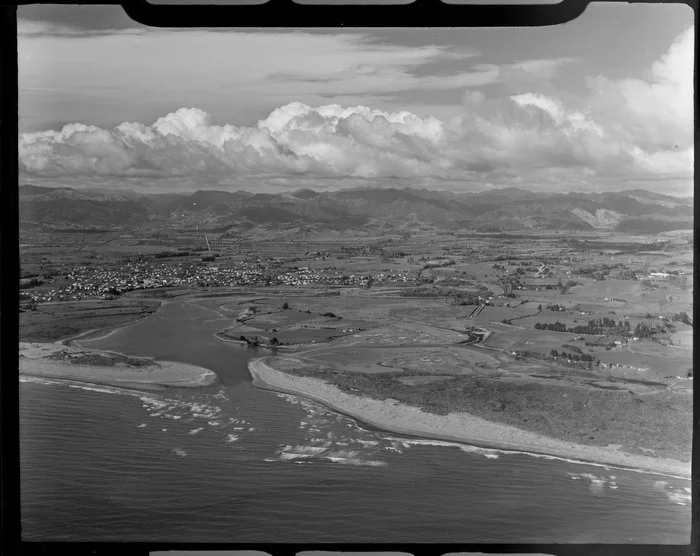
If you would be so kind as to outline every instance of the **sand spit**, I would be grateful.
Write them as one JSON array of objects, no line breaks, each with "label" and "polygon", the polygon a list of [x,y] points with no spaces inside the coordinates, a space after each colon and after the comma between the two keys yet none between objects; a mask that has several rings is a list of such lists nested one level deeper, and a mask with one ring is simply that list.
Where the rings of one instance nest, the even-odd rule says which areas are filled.
[{"label": "sand spit", "polygon": [[143,388],[186,387],[199,387],[213,385],[219,380],[213,371],[200,367],[179,362],[159,361],[141,358],[134,358],[111,352],[89,350],[67,346],[60,342],[53,343],[20,343],[19,374],[39,377],[72,380],[115,386]]},{"label": "sand spit", "polygon": [[555,439],[490,421],[464,413],[451,413],[447,415],[438,415],[424,412],[419,408],[406,405],[394,400],[379,400],[347,394],[335,386],[317,378],[297,376],[278,371],[260,359],[249,362],[249,369],[256,387],[274,390],[307,397],[345,414],[382,429],[402,434],[459,442],[482,447],[548,455],[577,461],[686,478],[690,478],[690,464],[674,460],[625,453],[612,446],[607,447],[582,445]]}]

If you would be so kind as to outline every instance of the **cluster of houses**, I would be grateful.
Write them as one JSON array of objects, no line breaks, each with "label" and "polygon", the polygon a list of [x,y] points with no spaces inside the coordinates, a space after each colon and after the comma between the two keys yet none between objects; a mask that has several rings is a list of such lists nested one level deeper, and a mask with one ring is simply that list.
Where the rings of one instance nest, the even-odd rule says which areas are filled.
[{"label": "cluster of houses", "polygon": [[334,270],[303,267],[280,272],[270,269],[262,259],[233,262],[228,266],[219,266],[190,262],[155,262],[149,261],[127,262],[112,266],[78,265],[60,275],[59,287],[54,279],[45,284],[40,281],[21,291],[21,300],[36,302],[72,301],[98,297],[108,299],[127,291],[164,287],[235,287],[255,284],[300,286],[311,285],[333,285],[355,287],[366,287],[374,283],[392,283],[407,282],[408,274],[399,272],[381,273],[374,275],[344,274]]},{"label": "cluster of houses", "polygon": [[60,276],[60,282],[69,281],[60,287],[48,287],[21,292],[21,299],[37,302],[66,301],[78,300],[88,297],[110,298],[127,291],[164,287],[190,287],[214,285],[225,286],[238,286],[258,282],[264,278],[264,269],[247,263],[240,263],[238,268],[225,268],[189,263],[155,263],[147,261],[121,263],[117,266],[77,266]]},{"label": "cluster of houses", "polygon": [[353,287],[367,287],[377,283],[382,284],[391,284],[406,283],[409,279],[409,274],[405,272],[392,272],[362,275],[364,274],[348,274],[330,269],[310,269],[307,267],[301,267],[296,269],[278,274],[272,281],[274,284],[298,286],[313,285],[340,286]]}]

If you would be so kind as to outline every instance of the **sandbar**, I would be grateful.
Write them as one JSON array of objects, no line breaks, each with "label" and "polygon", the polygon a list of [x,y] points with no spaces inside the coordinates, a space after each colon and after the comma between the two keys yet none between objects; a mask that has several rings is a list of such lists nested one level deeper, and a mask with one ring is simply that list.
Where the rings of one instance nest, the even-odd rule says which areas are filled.
[{"label": "sandbar", "polygon": [[67,346],[60,342],[53,343],[20,343],[19,372],[23,375],[38,377],[80,381],[106,385],[149,389],[171,387],[197,387],[210,386],[218,382],[218,377],[213,371],[197,366],[179,362],[161,361],[144,358],[129,357],[113,352],[89,350]]},{"label": "sandbar", "polygon": [[594,446],[577,444],[548,437],[507,425],[492,422],[463,412],[454,412],[444,415],[428,413],[417,407],[407,405],[391,399],[381,400],[349,394],[319,378],[292,375],[275,369],[263,359],[257,359],[250,362],[248,367],[256,387],[297,395],[311,399],[335,410],[378,428],[396,433],[457,442],[489,448],[552,456],[582,462],[660,474],[683,478],[690,478],[690,464],[671,459],[632,454],[621,451],[615,446]]}]

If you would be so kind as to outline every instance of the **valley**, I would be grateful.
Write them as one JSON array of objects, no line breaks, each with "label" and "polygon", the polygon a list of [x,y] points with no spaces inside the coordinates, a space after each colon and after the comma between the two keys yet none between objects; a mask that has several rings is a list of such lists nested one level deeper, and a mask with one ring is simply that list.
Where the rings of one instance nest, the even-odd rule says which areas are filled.
[{"label": "valley", "polygon": [[[629,455],[674,460],[676,468],[689,465],[692,435],[692,360],[693,232],[683,227],[654,234],[615,230],[627,221],[623,213],[591,208],[588,220],[580,218],[582,208],[567,213],[574,227],[562,230],[562,220],[549,213],[547,222],[488,230],[477,218],[467,222],[429,216],[440,195],[423,192],[409,215],[400,190],[385,192],[359,191],[384,206],[384,218],[377,212],[362,223],[339,218],[331,223],[311,214],[289,222],[271,208],[279,199],[266,199],[266,208],[239,218],[234,205],[218,209],[201,201],[229,195],[199,192],[171,203],[206,205],[160,222],[153,214],[147,223],[122,218],[119,227],[84,213],[80,225],[59,218],[40,226],[23,218],[20,333],[23,341],[52,341],[113,326],[152,313],[161,301],[184,297],[211,309],[230,322],[215,334],[220,341],[247,345],[266,366],[291,378],[320,380],[345,395],[404,406],[434,416],[468,415],[530,434],[595,450],[616,449]],[[66,202],[80,212],[84,199],[73,200],[63,192],[58,200],[32,200],[32,206]],[[670,227],[670,220],[643,220]],[[319,197],[305,191],[302,199]],[[102,199],[107,205],[124,200]]]}]

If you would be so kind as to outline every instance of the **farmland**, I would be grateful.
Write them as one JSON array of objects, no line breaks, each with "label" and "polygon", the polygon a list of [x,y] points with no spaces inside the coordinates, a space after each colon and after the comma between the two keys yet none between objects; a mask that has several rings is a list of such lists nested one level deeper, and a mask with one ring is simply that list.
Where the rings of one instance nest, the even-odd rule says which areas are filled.
[{"label": "farmland", "polygon": [[587,232],[553,235],[542,232],[445,234],[430,226],[414,234],[378,230],[310,237],[301,243],[258,232],[232,237],[230,232],[208,233],[211,252],[197,232],[170,230],[165,234],[144,226],[126,233],[48,234],[33,230],[23,239],[20,329],[24,341],[51,341],[91,330],[117,326],[155,311],[160,300],[183,295],[216,311],[230,322],[216,334],[221,341],[239,342],[268,355],[292,354],[297,365],[287,365],[284,372],[317,376],[355,394],[381,399],[389,397],[430,412],[465,411],[498,422],[577,443],[596,445],[618,444],[629,452],[648,453],[689,460],[692,410],[692,236],[630,236],[614,232]]}]

